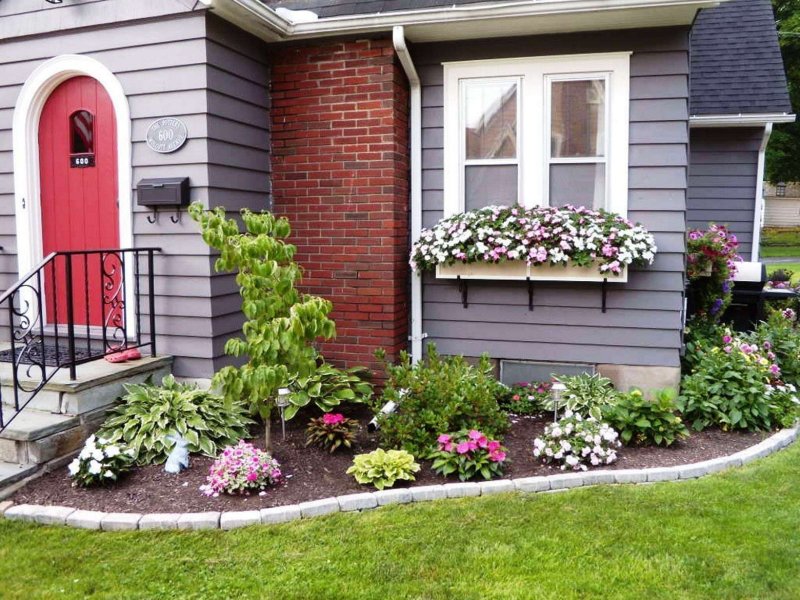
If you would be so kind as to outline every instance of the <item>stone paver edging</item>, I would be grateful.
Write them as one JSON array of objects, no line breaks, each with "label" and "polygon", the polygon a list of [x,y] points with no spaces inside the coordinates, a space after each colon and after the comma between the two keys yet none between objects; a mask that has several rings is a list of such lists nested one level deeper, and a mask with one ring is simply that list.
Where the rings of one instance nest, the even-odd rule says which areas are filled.
[{"label": "stone paver edging", "polygon": [[515,492],[528,493],[555,491],[578,487],[610,484],[643,483],[693,479],[749,463],[783,448],[797,439],[800,425],[782,430],[756,445],[729,456],[686,465],[640,469],[602,470],[480,482],[451,483],[359,493],[258,510],[190,513],[108,513],[58,506],[0,503],[0,512],[7,519],[62,525],[79,528],[110,531],[129,530],[166,530],[233,529],[250,525],[281,523],[338,512],[363,511],[391,504],[418,502],[449,498],[457,498]]}]

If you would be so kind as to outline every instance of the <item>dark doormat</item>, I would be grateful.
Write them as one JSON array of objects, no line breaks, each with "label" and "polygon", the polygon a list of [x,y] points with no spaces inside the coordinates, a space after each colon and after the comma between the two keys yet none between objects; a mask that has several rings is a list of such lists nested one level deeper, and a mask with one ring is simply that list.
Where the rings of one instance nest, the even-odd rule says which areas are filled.
[{"label": "dark doormat", "polygon": [[[58,350],[54,343],[45,343],[44,348],[44,364],[48,366],[59,366],[68,363],[69,354],[68,347],[59,343]],[[38,343],[30,347],[19,362],[22,364],[41,364],[42,360],[42,345]],[[76,360],[82,360],[88,358],[92,355],[86,347],[76,347],[75,352],[75,356]],[[15,362],[12,353],[12,349],[0,351],[0,362]],[[18,360],[24,350],[24,346],[15,346],[15,353]],[[93,354],[100,354],[98,350]]]}]

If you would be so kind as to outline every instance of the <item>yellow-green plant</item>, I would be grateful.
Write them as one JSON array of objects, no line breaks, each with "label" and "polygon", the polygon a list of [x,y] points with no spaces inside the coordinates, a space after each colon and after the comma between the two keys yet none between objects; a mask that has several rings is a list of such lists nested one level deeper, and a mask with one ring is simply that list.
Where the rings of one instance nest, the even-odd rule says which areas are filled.
[{"label": "yellow-green plant", "polygon": [[189,210],[191,216],[200,226],[204,242],[221,253],[214,266],[217,272],[235,272],[242,299],[242,310],[246,319],[242,329],[243,337],[230,338],[225,345],[226,354],[236,357],[247,357],[247,362],[241,366],[227,366],[214,375],[214,383],[222,389],[226,397],[242,398],[265,420],[266,445],[269,449],[269,420],[277,389],[286,385],[291,377],[314,373],[316,355],[311,343],[319,338],[330,339],[335,335],[335,323],[328,317],[333,305],[325,299],[300,293],[295,287],[301,280],[301,268],[293,261],[297,247],[285,241],[291,230],[288,220],[266,212],[240,211],[244,231],[235,219],[228,218],[223,207],[207,210],[199,203],[193,203]]},{"label": "yellow-green plant", "polygon": [[393,486],[397,480],[404,480],[413,481],[415,478],[414,474],[420,470],[420,465],[415,462],[413,455],[403,450],[392,450],[386,451],[380,448],[367,454],[361,454],[354,457],[353,465],[347,470],[347,474],[352,474],[359,484],[371,484],[379,490]]}]

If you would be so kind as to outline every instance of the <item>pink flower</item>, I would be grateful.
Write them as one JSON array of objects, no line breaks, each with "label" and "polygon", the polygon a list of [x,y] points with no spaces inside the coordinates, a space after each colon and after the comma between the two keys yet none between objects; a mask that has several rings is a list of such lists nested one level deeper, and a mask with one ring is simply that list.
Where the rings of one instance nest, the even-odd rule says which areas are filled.
[{"label": "pink flower", "polygon": [[501,446],[499,441],[494,441],[494,440],[489,442],[487,446],[487,450],[489,453],[493,453],[499,450]]},{"label": "pink flower", "polygon": [[730,335],[726,335],[722,337],[723,344],[729,344],[732,342],[732,338]]},{"label": "pink flower", "polygon": [[323,415],[323,423],[326,425],[334,425],[343,422],[345,419],[344,415],[337,413],[327,413]]},{"label": "pink flower", "polygon": [[460,454],[466,454],[470,452],[470,446],[468,442],[464,441],[464,442],[459,443],[456,448],[456,451]]},{"label": "pink flower", "polygon": [[730,346],[725,346],[723,349],[724,352],[728,354],[730,354],[732,350],[732,347]]},{"label": "pink flower", "polygon": [[494,452],[490,453],[489,457],[490,461],[495,462],[503,462],[506,458],[506,453],[499,450]]},{"label": "pink flower", "polygon": [[483,437],[483,434],[479,431],[474,429],[468,432],[468,438],[471,440],[477,440],[482,437]]},{"label": "pink flower", "polygon": [[451,441],[451,436],[450,436],[446,434],[441,434],[437,439],[438,443],[441,444],[445,444]]}]

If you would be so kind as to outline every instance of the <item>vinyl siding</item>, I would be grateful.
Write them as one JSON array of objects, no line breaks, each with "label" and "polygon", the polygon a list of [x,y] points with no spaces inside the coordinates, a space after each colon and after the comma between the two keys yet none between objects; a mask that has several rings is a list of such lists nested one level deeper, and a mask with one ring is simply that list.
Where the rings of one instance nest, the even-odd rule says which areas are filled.
[{"label": "vinyl siding", "polygon": [[739,253],[748,261],[752,250],[756,188],[759,151],[763,138],[764,128],[692,128],[691,133],[690,176],[688,198],[687,223],[689,227],[705,228],[711,222],[727,225],[740,241]]},{"label": "vinyl siding", "polygon": [[561,362],[579,362],[678,367],[679,358],[684,261],[688,144],[688,31],[682,27],[653,30],[520,38],[464,43],[419,44],[412,49],[423,84],[423,225],[430,226],[442,217],[443,165],[443,71],[441,62],[555,54],[632,51],[631,70],[629,189],[628,217],[645,225],[655,234],[659,252],[653,267],[631,271],[629,284],[608,283],[607,314],[601,311],[601,285],[550,282],[535,282],[534,311],[528,311],[527,285],[522,282],[469,282],[469,306],[465,310],[456,284],[425,274],[423,293],[423,330],[442,352],[475,356],[487,351],[493,358]]},{"label": "vinyl siding", "polygon": [[[135,246],[159,246],[163,251],[155,260],[156,323],[160,353],[175,355],[174,373],[184,376],[209,377],[222,360],[224,339],[241,323],[231,275],[218,276],[229,281],[227,287],[214,284],[213,256],[198,234],[197,227],[184,212],[178,224],[170,221],[170,211],[163,211],[155,224],[148,223],[149,210],[136,205],[135,186],[142,178],[189,176],[192,199],[213,206],[264,208],[268,201],[268,71],[263,63],[248,57],[262,55],[260,43],[245,33],[233,34],[226,25],[202,11],[190,13],[182,0],[157,3],[162,14],[168,7],[183,14],[126,22],[107,27],[78,29],[35,38],[10,39],[0,43],[0,244],[4,249],[0,259],[0,290],[17,280],[11,140],[13,106],[25,80],[38,65],[55,55],[69,53],[86,54],[105,64],[118,78],[128,98],[132,122],[133,225]],[[164,155],[149,150],[144,137],[150,122],[164,116],[176,116],[186,123],[190,138],[179,151]],[[150,2],[144,2],[134,16],[149,17]],[[107,0],[101,4],[113,10],[118,0]]]}]

